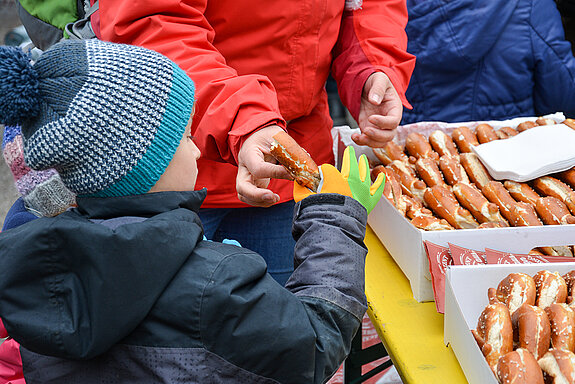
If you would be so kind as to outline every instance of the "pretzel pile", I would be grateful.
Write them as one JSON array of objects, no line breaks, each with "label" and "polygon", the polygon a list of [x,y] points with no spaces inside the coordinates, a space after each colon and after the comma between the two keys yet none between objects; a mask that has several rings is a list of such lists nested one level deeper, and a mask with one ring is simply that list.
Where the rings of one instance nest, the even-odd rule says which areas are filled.
[{"label": "pretzel pile", "polygon": [[575,283],[575,270],[562,276],[557,272],[543,270],[536,273],[533,277],[524,273],[512,273],[500,282],[497,288],[488,288],[489,303],[482,312],[478,320],[477,327],[472,332],[488,364],[499,382],[503,384],[537,384],[550,383],[554,384],[575,383],[575,302],[573,298]]},{"label": "pretzel pile", "polygon": [[[386,174],[385,197],[416,227],[425,230],[443,230],[523,226],[575,224],[575,168],[554,175],[544,176],[527,183],[520,183],[509,180],[497,181],[493,179],[473,151],[471,147],[495,140],[502,140],[539,125],[557,124],[552,119],[540,118],[534,121],[523,122],[514,127],[495,129],[487,124],[479,124],[474,131],[465,126],[455,128],[450,136],[441,130],[436,130],[427,137],[417,132],[409,133],[403,146],[391,141],[382,148],[373,149],[377,162],[372,164],[371,175],[373,181],[381,171]],[[574,256],[574,247],[543,247],[531,252],[551,256]],[[563,123],[575,129],[575,119],[566,119]]]}]

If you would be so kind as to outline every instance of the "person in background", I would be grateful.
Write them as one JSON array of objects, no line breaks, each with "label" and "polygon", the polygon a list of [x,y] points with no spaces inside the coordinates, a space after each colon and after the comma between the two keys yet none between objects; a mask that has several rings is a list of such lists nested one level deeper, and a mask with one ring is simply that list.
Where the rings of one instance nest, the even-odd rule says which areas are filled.
[{"label": "person in background", "polygon": [[292,257],[294,244],[291,234],[291,217],[294,207],[291,184],[283,168],[275,164],[268,151],[272,136],[284,129],[319,163],[334,163],[331,131],[333,124],[330,118],[325,84],[330,72],[336,81],[343,102],[357,121],[362,132],[353,136],[357,144],[378,147],[391,140],[401,119],[402,105],[410,106],[404,95],[416,59],[406,52],[405,26],[407,15],[404,0],[352,0],[332,2],[305,0],[293,3],[227,0],[218,2],[200,0],[130,1],[100,1],[97,23],[92,22],[97,37],[103,40],[138,45],[160,52],[175,61],[196,82],[198,95],[197,112],[192,125],[192,132],[203,155],[199,162],[198,185],[208,187],[208,196],[200,213],[208,239],[230,238],[263,255],[267,262],[270,273],[283,284],[293,271]]},{"label": "person in background", "polygon": [[563,24],[565,31],[565,36],[566,38],[571,44],[573,52],[575,56],[575,0],[556,0],[557,6],[562,18]]},{"label": "person in background", "polygon": [[21,197],[15,202],[6,216],[3,226],[3,230],[18,226],[37,217],[49,217],[56,216],[75,204],[75,195],[65,187],[58,173],[53,169],[38,171],[30,169],[25,163],[21,128],[17,125],[5,127],[3,136],[2,149],[3,157],[13,176],[16,188]]},{"label": "person in background", "polygon": [[460,122],[465,121],[498,120],[524,116],[538,116],[563,111],[567,117],[575,117],[575,61],[570,44],[565,38],[560,15],[553,0],[456,0],[452,1],[428,0],[407,0],[409,19],[406,29],[408,37],[408,51],[418,58],[407,94],[408,98],[413,106],[412,110],[404,109],[402,124],[424,121]]},{"label": "person in background", "polygon": [[17,48],[0,47],[0,123],[21,124],[25,162],[33,170],[55,169],[66,187],[76,195],[76,207],[52,217],[40,217],[0,233],[0,316],[7,332],[19,344],[26,383],[142,383],[183,381],[193,383],[324,383],[337,369],[347,355],[367,307],[364,291],[365,234],[367,215],[381,197],[384,184],[381,177],[371,184],[366,156],[357,161],[353,149],[346,150],[341,173],[328,163],[321,166],[323,185],[317,194],[295,184],[294,193],[298,201],[293,216],[293,235],[296,240],[295,269],[284,288],[266,272],[266,263],[260,255],[246,248],[205,240],[198,213],[207,189],[195,190],[200,152],[191,135],[195,97],[195,84],[175,63],[158,53],[144,48],[95,40],[65,40],[51,47],[32,66],[27,55]]}]

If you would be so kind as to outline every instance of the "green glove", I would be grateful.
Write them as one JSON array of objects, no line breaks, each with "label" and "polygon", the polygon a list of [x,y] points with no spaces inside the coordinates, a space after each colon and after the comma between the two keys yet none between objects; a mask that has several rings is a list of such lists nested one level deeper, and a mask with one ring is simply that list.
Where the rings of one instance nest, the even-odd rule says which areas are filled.
[{"label": "green glove", "polygon": [[368,159],[364,154],[359,157],[359,164],[356,157],[354,147],[348,146],[344,152],[341,173],[344,179],[346,179],[352,192],[352,197],[363,205],[366,209],[368,213],[373,209],[382,196],[385,183],[385,177],[383,173],[379,173],[378,177],[372,185],[371,183]]}]

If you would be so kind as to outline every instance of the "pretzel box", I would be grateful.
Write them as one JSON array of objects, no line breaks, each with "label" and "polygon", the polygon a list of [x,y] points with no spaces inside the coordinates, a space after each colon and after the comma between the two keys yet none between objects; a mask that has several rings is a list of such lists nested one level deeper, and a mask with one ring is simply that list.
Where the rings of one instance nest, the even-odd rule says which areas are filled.
[{"label": "pretzel box", "polygon": [[[481,251],[488,248],[523,254],[528,253],[531,249],[542,246],[570,245],[575,243],[575,224],[531,227],[517,227],[478,229],[466,229],[435,231],[427,231],[416,228],[386,199],[383,197],[368,217],[368,223],[409,280],[414,297],[418,302],[433,301],[434,297],[429,264],[425,251],[424,240],[447,248],[448,243]],[[523,121],[533,121],[537,118],[519,118],[511,120],[499,121],[451,123],[435,122],[426,122],[407,125],[398,127],[395,141],[402,146],[408,134],[416,131],[427,137],[436,130],[441,130],[450,135],[455,128],[465,125],[472,130],[481,123],[487,123],[497,129],[506,126],[516,126]],[[350,138],[352,133],[358,131],[345,127],[335,127],[334,132],[336,160],[340,161],[346,145],[354,145],[357,155],[364,154],[371,160],[376,161],[375,155],[370,147],[358,147]],[[544,117],[560,122],[565,119],[562,112]]]},{"label": "pretzel box", "polygon": [[542,270],[557,271],[562,275],[575,269],[575,263],[565,262],[561,263],[533,264],[503,264],[460,266],[448,266],[446,277],[445,296],[444,338],[445,345],[450,344],[467,379],[470,384],[498,384],[495,376],[489,367],[471,332],[472,329],[476,329],[479,316],[488,303],[488,297],[487,292],[489,288],[497,288],[498,284],[509,274],[515,272],[522,272],[534,276],[537,272]]}]

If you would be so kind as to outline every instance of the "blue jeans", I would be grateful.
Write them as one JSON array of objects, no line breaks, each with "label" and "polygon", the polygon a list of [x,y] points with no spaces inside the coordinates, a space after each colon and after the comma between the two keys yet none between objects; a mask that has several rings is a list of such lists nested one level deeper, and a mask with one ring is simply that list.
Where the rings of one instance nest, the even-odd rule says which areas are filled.
[{"label": "blue jeans", "polygon": [[206,238],[215,241],[221,241],[226,238],[236,240],[244,247],[259,253],[267,263],[269,272],[275,280],[284,285],[294,269],[294,254],[295,242],[291,235],[291,231],[293,219],[294,201],[274,205],[268,208],[251,207],[245,208],[201,208],[199,214],[203,225]]}]

